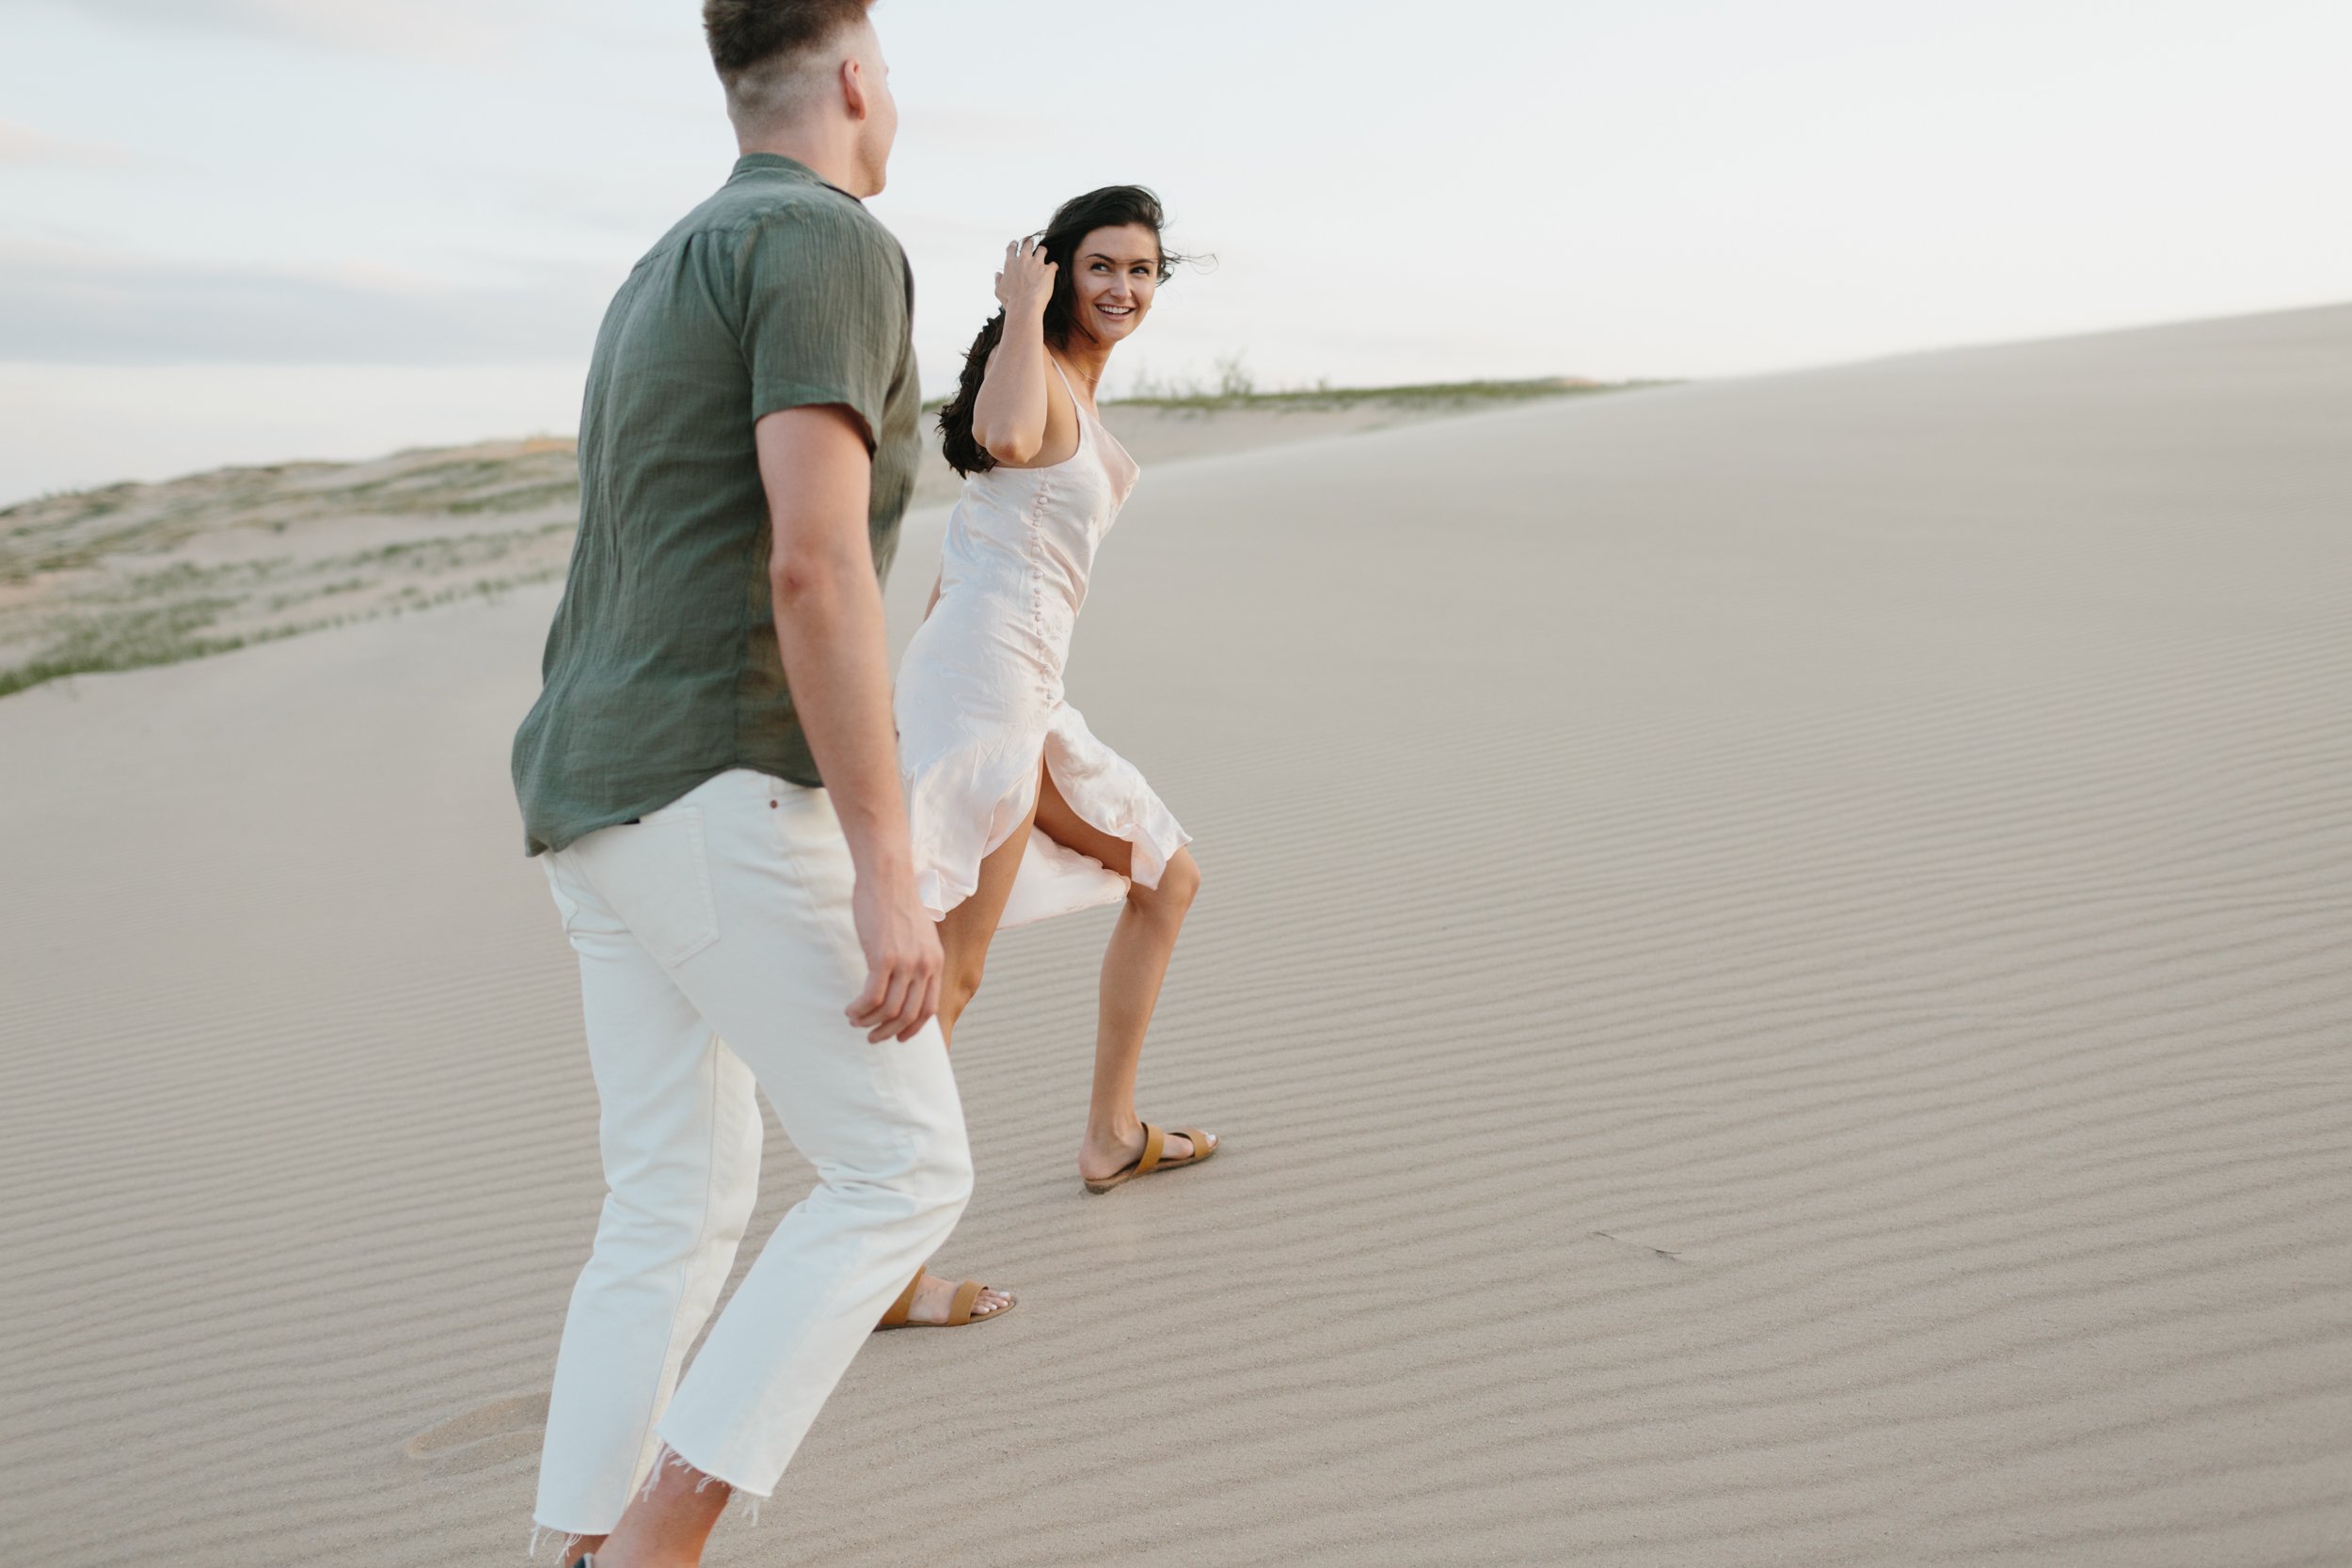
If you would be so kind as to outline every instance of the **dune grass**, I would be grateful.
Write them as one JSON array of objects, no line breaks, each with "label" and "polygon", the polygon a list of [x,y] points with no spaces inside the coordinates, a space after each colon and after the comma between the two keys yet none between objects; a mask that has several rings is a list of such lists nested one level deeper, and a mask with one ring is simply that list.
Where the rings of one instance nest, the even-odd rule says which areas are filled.
[{"label": "dune grass", "polygon": [[[270,625],[234,633],[214,633],[209,629],[224,615],[248,607],[243,598],[190,598],[164,604],[126,606],[118,610],[61,618],[51,625],[47,644],[32,658],[0,668],[0,698],[53,681],[82,674],[117,673],[183,662],[334,627],[405,614],[473,598],[493,601],[511,590],[556,578],[563,568],[551,566],[494,578],[436,587],[405,584],[371,610]],[[274,610],[373,585],[351,579],[272,603]]]},{"label": "dune grass", "polygon": [[1486,380],[1355,388],[1319,388],[1263,392],[1252,388],[1161,391],[1114,400],[1123,405],[1209,411],[1254,409],[1340,409],[1368,404],[1386,404],[1418,408],[1470,406],[1614,391],[1664,384],[1658,382],[1602,383],[1555,377],[1520,380]]},{"label": "dune grass", "polygon": [[[413,540],[304,560],[281,557],[221,563],[181,562],[87,583],[50,612],[0,617],[0,630],[15,618],[30,623],[9,639],[32,643],[34,650],[0,666],[0,697],[72,675],[119,672],[199,658],[303,633],[479,596],[487,597],[561,575],[560,562],[530,563],[531,553],[573,530],[567,519],[518,530]],[[339,614],[300,613],[327,608],[328,600],[343,607]],[[214,630],[226,619],[240,629]]]},{"label": "dune grass", "polygon": [[[1106,400],[1109,404],[1210,412],[1258,409],[1342,409],[1367,404],[1388,404],[1418,409],[1464,407],[1629,389],[1671,384],[1657,380],[1600,382],[1570,377],[1480,380],[1364,387],[1332,387],[1325,383],[1310,388],[1262,391],[1238,362],[1221,363],[1217,383],[1161,381],[1146,375],[1134,393]],[[924,404],[927,412],[936,412],[947,400],[939,397]]]},{"label": "dune grass", "polygon": [[192,598],[167,604],[61,618],[45,647],[30,660],[0,669],[0,697],[71,675],[117,672],[178,662],[233,650],[255,639],[207,635],[207,629],[240,601],[225,598]]}]

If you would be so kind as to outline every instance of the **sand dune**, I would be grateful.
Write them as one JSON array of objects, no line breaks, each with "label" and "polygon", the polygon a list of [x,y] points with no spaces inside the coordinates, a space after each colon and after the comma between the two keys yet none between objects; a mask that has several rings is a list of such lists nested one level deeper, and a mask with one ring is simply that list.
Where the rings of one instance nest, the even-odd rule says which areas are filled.
[{"label": "sand dune", "polygon": [[[300,462],[218,469],[155,483],[128,483],[50,496],[0,508],[0,696],[61,676],[150,667],[561,580],[569,556],[580,499],[574,442],[565,437],[408,451],[360,463]],[[1511,404],[1618,390],[1617,386],[1563,378],[1112,403],[1105,417],[1141,463],[1151,466],[1403,425]],[[961,482],[934,446],[916,481],[916,506],[950,504]]]},{"label": "sand dune", "polygon": [[[1542,406],[1202,460],[1149,475],[1107,548],[1073,662],[1073,695],[1196,832],[1208,882],[1144,1067],[1146,1112],[1227,1134],[1216,1164],[1094,1199],[1073,1180],[1100,920],[1009,935],[958,1047],[982,1189],[944,1259],[1020,1290],[1024,1310],[985,1331],[885,1337],[860,1360],[761,1524],[723,1527],[713,1563],[1090,1565],[1144,1559],[1246,1565],[2312,1564],[2352,1562],[2352,719],[2351,308],[1972,351]],[[594,1221],[593,1120],[567,950],[516,838],[503,766],[553,593],[541,588],[173,667],[56,683],[0,701],[1,1464],[8,1534],[56,1563],[471,1563],[520,1552],[556,1319]],[[916,517],[892,598],[902,629],[929,583],[937,512]],[[765,1217],[782,1212],[805,1173],[772,1139]]]}]

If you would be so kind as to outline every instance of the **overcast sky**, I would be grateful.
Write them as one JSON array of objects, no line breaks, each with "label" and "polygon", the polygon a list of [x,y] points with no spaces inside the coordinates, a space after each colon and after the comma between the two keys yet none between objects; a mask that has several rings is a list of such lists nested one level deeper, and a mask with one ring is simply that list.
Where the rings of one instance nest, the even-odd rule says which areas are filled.
[{"label": "overcast sky", "polygon": [[[887,192],[872,204],[913,257],[926,386],[940,390],[982,319],[1000,247],[1081,189],[1135,180],[1163,193],[1176,246],[1216,257],[1174,282],[1111,378],[1198,376],[1237,353],[1265,385],[1531,375],[1723,375],[1904,350],[2352,299],[2352,7],[2342,0],[1541,0],[1442,8],[1357,0],[1200,0],[1152,7],[962,0],[883,0],[876,11],[905,119]],[[407,445],[573,429],[580,373],[601,306],[645,245],[723,178],[735,153],[690,0],[10,0],[0,10],[0,504],[41,490],[295,456],[362,456]]]}]

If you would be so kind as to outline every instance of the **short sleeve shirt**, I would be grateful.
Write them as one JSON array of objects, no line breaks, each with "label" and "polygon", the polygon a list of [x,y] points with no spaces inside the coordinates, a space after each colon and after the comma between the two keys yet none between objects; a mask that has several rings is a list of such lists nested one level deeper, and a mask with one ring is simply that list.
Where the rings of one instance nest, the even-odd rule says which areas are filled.
[{"label": "short sleeve shirt", "polygon": [[868,531],[877,570],[886,573],[919,459],[919,389],[911,339],[912,277],[898,242],[860,203],[792,159],[755,153],[638,262],[606,311],[591,361],[580,426],[580,520],[564,590],[544,651],[542,693],[516,736],[511,765],[531,854],[660,808],[718,773],[741,766],[812,786],[820,782],[786,685],[769,583],[771,534],[753,428],[765,414],[800,405],[841,404],[864,424],[873,460]]}]

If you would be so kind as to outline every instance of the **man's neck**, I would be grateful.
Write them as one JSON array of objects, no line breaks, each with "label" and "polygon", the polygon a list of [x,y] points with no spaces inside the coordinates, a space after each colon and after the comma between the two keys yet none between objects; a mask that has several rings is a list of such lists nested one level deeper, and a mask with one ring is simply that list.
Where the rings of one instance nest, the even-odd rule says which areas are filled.
[{"label": "man's neck", "polygon": [[874,193],[861,189],[854,157],[846,138],[835,136],[818,129],[794,128],[772,130],[754,137],[739,136],[739,150],[744,155],[766,153],[788,157],[807,166],[823,181],[862,198]]}]

